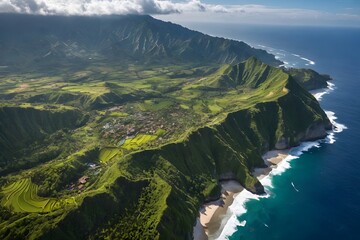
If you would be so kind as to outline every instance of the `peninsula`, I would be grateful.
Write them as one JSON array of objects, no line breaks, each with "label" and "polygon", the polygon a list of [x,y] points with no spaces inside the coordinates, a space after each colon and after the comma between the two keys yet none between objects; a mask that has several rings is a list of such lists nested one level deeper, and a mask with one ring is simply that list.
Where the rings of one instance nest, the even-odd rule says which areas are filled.
[{"label": "peninsula", "polygon": [[253,48],[243,42],[209,36],[169,22],[164,22],[148,16],[133,15],[98,17],[71,17],[0,14],[0,185],[0,239],[191,239],[200,208],[203,204],[221,198],[221,181],[232,180],[252,193],[263,194],[264,190],[253,169],[266,168],[262,155],[273,149],[284,150],[308,140],[323,138],[332,125],[317,101],[307,90],[325,86],[330,77],[308,69],[286,69],[279,67],[282,63],[266,51]]}]

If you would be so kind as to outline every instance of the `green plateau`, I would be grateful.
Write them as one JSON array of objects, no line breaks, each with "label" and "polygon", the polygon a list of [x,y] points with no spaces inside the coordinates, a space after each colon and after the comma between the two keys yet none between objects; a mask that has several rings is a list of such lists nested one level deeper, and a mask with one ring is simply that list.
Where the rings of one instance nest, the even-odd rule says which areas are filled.
[{"label": "green plateau", "polygon": [[275,57],[262,50],[255,49],[242,42],[210,36],[146,16],[70,17],[0,14],[0,131],[0,239],[192,239],[193,226],[202,204],[220,197],[222,180],[236,180],[249,191],[258,194],[264,193],[264,188],[253,174],[253,169],[265,167],[262,155],[269,150],[290,148],[302,142],[325,137],[332,126],[324,111],[308,90],[326,87],[330,77],[308,69],[284,69]]}]

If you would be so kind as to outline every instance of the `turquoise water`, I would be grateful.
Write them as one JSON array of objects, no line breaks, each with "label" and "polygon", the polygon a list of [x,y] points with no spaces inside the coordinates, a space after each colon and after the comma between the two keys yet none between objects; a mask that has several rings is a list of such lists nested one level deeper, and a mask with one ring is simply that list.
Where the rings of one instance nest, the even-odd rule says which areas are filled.
[{"label": "turquoise water", "polygon": [[271,178],[271,186],[266,187],[269,193],[267,197],[249,200],[245,204],[246,213],[236,210],[241,206],[234,206],[233,211],[238,217],[229,220],[219,239],[282,239],[360,239],[360,159],[359,155],[360,143],[360,29],[350,28],[272,27],[228,25],[193,25],[189,27],[214,35],[244,40],[256,47],[261,46],[277,55],[290,66],[312,68],[322,73],[330,74],[334,79],[335,88],[330,94],[324,95],[321,101],[322,107],[326,110],[334,112],[337,118],[336,122],[344,124],[347,128],[333,136],[335,142],[327,140],[322,142],[305,152],[299,157],[289,162],[288,169],[282,173]]}]

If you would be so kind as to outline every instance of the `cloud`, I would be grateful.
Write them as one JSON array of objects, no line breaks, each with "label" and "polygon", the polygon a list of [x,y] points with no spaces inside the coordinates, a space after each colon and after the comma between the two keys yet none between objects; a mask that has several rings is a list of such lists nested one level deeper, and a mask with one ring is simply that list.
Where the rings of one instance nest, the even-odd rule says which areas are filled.
[{"label": "cloud", "polygon": [[99,15],[122,14],[163,14],[180,13],[186,11],[191,11],[200,12],[209,10],[214,7],[214,10],[222,11],[221,6],[211,5],[210,8],[199,0],[195,0],[178,2],[174,2],[170,0],[0,0],[0,12],[25,13],[31,14],[52,15]]},{"label": "cloud", "polygon": [[216,13],[241,12],[236,7],[211,4],[206,4],[201,2],[201,0],[191,0],[174,2],[173,0],[0,0],[0,12],[24,13],[31,14],[54,15],[99,15],[122,14],[169,14],[189,12],[212,12]]},{"label": "cloud", "polygon": [[29,14],[52,15],[96,15],[131,14],[150,14],[162,19],[182,23],[187,21],[200,22],[233,22],[271,24],[313,24],[319,22],[327,22],[331,24],[335,22],[339,22],[345,25],[350,21],[353,25],[360,24],[360,14],[349,12],[330,13],[318,10],[304,9],[296,9],[269,7],[264,5],[228,5],[206,4],[199,0],[123,0],[0,0],[0,12],[25,13]]}]

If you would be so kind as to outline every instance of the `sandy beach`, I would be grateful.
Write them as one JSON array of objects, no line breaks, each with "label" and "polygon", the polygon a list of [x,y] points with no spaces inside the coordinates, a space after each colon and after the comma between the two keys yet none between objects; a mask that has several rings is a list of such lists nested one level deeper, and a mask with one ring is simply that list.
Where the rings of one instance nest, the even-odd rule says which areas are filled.
[{"label": "sandy beach", "polygon": [[[222,229],[230,216],[229,211],[231,211],[229,208],[233,202],[235,197],[244,189],[238,182],[232,180],[228,181],[221,182],[222,188],[222,195],[220,199],[206,204],[201,208],[200,212],[200,216],[198,217],[196,225],[194,227],[194,240],[200,240],[213,239],[221,233]],[[263,155],[264,161],[268,167],[266,168],[259,168],[254,170],[253,175],[260,180],[269,174],[276,166],[278,164],[288,156],[289,150],[272,150]]]}]

